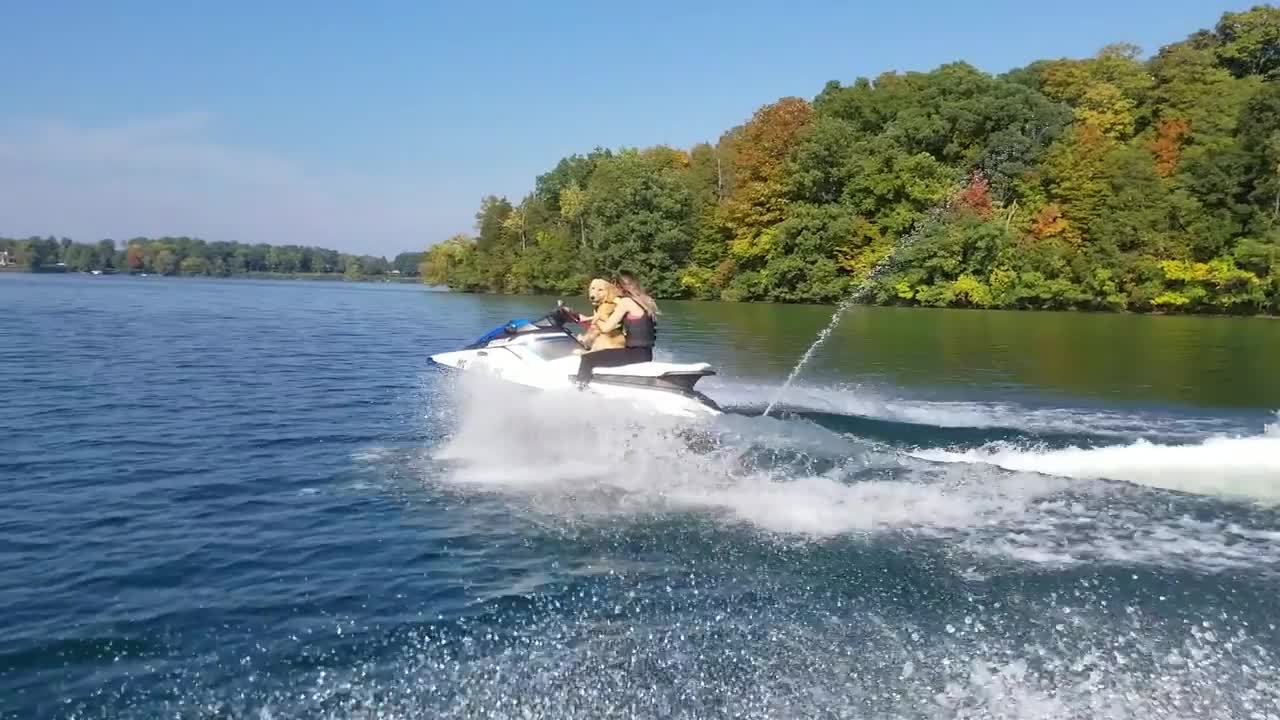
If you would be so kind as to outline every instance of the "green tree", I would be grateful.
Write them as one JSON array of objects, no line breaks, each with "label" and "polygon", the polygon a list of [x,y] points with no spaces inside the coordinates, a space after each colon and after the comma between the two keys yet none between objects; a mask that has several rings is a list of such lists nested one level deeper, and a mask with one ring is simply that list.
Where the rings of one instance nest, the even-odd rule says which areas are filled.
[{"label": "green tree", "polygon": [[1245,12],[1225,13],[1216,26],[1215,33],[1219,43],[1217,54],[1225,66],[1238,76],[1257,75],[1274,79],[1280,72],[1280,9],[1267,5],[1258,5]]},{"label": "green tree", "polygon": [[978,307],[1206,312],[1276,311],[1280,292],[1276,259],[1280,238],[1280,95],[1276,81],[1276,9],[1261,6],[1222,16],[1216,26],[1165,46],[1147,60],[1133,44],[1111,44],[1090,57],[1040,60],[997,76],[958,61],[923,72],[888,72],[845,85],[832,80],[811,101],[789,96],[761,106],[747,121],[687,150],[665,146],[570,155],[535,179],[533,191],[517,206],[494,196],[482,201],[474,238],[455,238],[430,248],[422,262],[424,280],[469,292],[580,292],[587,279],[626,267],[635,270],[658,296],[794,302],[831,301],[864,285],[877,302]]},{"label": "green tree", "polygon": [[191,256],[183,259],[178,267],[182,275],[203,275],[208,273],[209,269],[208,263],[204,258]]},{"label": "green tree", "polygon": [[678,278],[679,271],[687,263],[693,242],[694,207],[692,193],[675,168],[668,167],[634,150],[626,150],[599,164],[592,177],[587,210],[591,253],[597,269],[612,273],[625,269],[632,271],[655,293],[669,297],[683,294]]},{"label": "green tree", "polygon": [[397,255],[392,263],[402,276],[409,277],[416,277],[419,273],[419,267],[422,262],[425,254],[421,252],[405,252]]},{"label": "green tree", "polygon": [[561,217],[570,225],[577,225],[579,232],[581,247],[585,249],[588,245],[586,231],[586,211],[589,197],[586,191],[579,187],[576,182],[572,182],[561,189],[558,198],[558,206]]}]

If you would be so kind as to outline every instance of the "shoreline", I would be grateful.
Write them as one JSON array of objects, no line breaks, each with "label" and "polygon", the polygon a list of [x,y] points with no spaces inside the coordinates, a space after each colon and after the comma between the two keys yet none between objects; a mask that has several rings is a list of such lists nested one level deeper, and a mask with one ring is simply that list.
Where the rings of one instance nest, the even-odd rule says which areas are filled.
[{"label": "shoreline", "polygon": [[124,277],[155,277],[189,279],[275,280],[330,282],[359,282],[404,284],[408,283],[423,284],[421,278],[416,276],[396,276],[364,275],[352,278],[339,273],[314,274],[310,273],[245,273],[218,275],[195,275],[175,273],[169,274],[138,272],[110,272],[104,271],[97,275],[91,272],[59,269],[44,269],[36,270],[10,266],[0,268],[0,273],[8,273],[18,275],[53,276]]},{"label": "shoreline", "polygon": [[[1216,311],[1191,311],[1183,312],[1098,309],[1082,308],[1041,308],[977,307],[969,305],[953,305],[937,306],[903,303],[886,304],[870,302],[853,302],[850,307],[896,308],[926,310],[950,310],[983,312],[1091,314],[1104,316],[1167,317],[1203,317],[1280,320],[1280,314],[1262,313],[1235,313]],[[824,303],[818,302],[796,302],[686,298],[654,298],[660,302],[716,303],[738,305],[766,305],[805,306],[829,309],[838,307],[839,302]],[[552,297],[557,293],[509,293],[486,291],[462,291],[446,288],[440,292],[456,295],[469,295],[499,297]]]},{"label": "shoreline", "polygon": [[[382,284],[419,284],[432,291],[463,296],[468,295],[494,297],[552,297],[557,293],[510,293],[487,291],[465,291],[429,285],[419,276],[400,277],[368,276],[349,278],[342,274],[274,273],[252,273],[221,275],[192,275],[131,272],[103,272],[101,276],[154,277],[190,279],[251,280],[273,280],[307,282],[336,282]],[[1123,310],[1079,308],[988,308],[963,305],[932,306],[906,303],[887,304],[859,302],[851,305],[855,307],[900,308],[931,310],[954,310],[988,312],[1093,314],[1105,316],[1188,317],[1280,320],[1280,314],[1264,313],[1235,313],[1216,311],[1190,311],[1184,312]],[[782,305],[805,306],[828,309],[837,307],[838,303],[761,301],[688,298],[657,298],[661,301],[746,305]],[[0,273],[31,275],[95,276],[86,271],[50,270],[33,270],[10,266],[0,268]]]}]

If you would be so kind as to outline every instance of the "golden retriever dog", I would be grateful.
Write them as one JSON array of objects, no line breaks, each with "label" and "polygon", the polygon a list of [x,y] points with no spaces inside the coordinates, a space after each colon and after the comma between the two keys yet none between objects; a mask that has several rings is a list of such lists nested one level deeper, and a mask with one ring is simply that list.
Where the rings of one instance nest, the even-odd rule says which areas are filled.
[{"label": "golden retriever dog", "polygon": [[579,338],[590,351],[625,347],[625,338],[622,328],[618,327],[609,332],[601,332],[599,325],[610,317],[616,309],[616,300],[619,294],[618,288],[604,279],[596,278],[589,283],[588,296],[595,308],[588,330]]}]

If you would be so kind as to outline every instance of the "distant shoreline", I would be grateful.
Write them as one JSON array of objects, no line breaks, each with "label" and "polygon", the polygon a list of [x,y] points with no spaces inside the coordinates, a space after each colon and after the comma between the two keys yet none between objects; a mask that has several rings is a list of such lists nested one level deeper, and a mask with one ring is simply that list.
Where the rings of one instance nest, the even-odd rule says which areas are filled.
[{"label": "distant shoreline", "polygon": [[[378,275],[361,275],[352,277],[339,273],[282,273],[260,272],[214,275],[195,274],[103,271],[99,275],[107,276],[157,277],[195,279],[232,279],[287,280],[332,282],[404,283],[425,284],[420,276]],[[29,275],[90,276],[94,276],[93,272],[50,268],[36,270],[15,266],[0,267],[0,272]]]},{"label": "distant shoreline", "polygon": [[[275,273],[263,272],[217,275],[186,275],[179,273],[166,274],[112,271],[100,273],[105,276],[157,277],[191,279],[276,280],[295,281],[409,284],[419,284],[432,291],[451,294],[496,297],[533,297],[555,295],[555,293],[515,293],[484,290],[460,290],[432,285],[419,276],[361,276],[353,278],[337,273]],[[1280,321],[1280,315],[1268,313],[1234,313],[1203,311],[1151,311],[1074,308],[986,308],[957,305],[940,307],[916,305],[907,303],[891,304],[865,302],[852,304],[851,307],[907,308],[1028,313],[1062,313],[1130,316],[1225,318],[1256,318]],[[834,308],[838,303],[708,299],[700,298],[659,298],[666,300],[685,302],[714,302],[747,305],[805,305],[824,308]],[[0,267],[0,273],[32,275],[63,275],[92,276],[91,272],[54,269],[31,270],[23,267]]]},{"label": "distant shoreline", "polygon": [[166,236],[156,238],[134,237],[123,244],[107,238],[93,243],[82,243],[66,238],[32,236],[24,239],[0,237],[0,270],[38,273],[141,274],[171,277],[237,277],[278,279],[407,282],[418,281],[422,254],[411,252],[400,253],[392,260],[372,255],[354,255],[320,247],[289,245],[251,244],[223,241],[207,242],[199,238]]}]

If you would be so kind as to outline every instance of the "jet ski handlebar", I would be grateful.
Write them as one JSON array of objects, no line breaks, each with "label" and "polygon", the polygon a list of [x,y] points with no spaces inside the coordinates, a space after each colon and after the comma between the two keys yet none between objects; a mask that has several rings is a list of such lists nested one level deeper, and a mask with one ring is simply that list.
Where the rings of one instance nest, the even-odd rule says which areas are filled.
[{"label": "jet ski handlebar", "polygon": [[583,316],[562,302],[558,300],[556,309],[545,315],[543,319],[547,320],[553,323],[558,327],[562,327],[567,324],[582,322]]},{"label": "jet ski handlebar", "polygon": [[581,344],[576,334],[565,326],[581,322],[584,317],[559,301],[556,309],[531,322],[527,320],[513,320],[490,331],[464,348],[471,349],[482,347],[486,344],[500,337],[516,335],[522,332],[521,328],[531,326],[545,328],[554,328],[572,337]]},{"label": "jet ski handlebar", "polygon": [[589,349],[575,332],[566,327],[567,325],[578,324],[584,322],[584,316],[565,304],[561,300],[557,300],[557,307],[543,318],[571,337],[585,349]]}]

